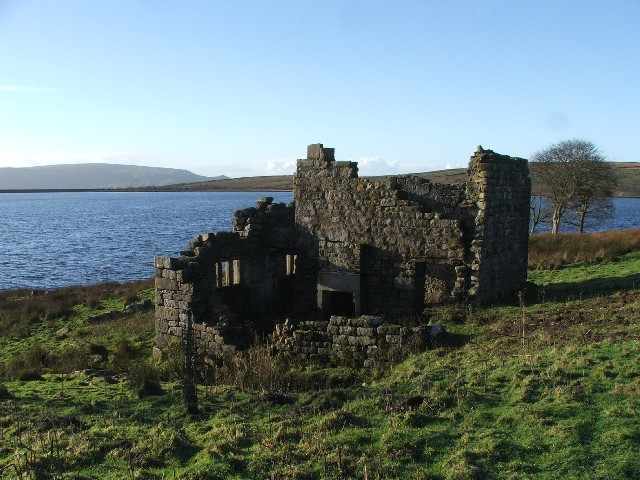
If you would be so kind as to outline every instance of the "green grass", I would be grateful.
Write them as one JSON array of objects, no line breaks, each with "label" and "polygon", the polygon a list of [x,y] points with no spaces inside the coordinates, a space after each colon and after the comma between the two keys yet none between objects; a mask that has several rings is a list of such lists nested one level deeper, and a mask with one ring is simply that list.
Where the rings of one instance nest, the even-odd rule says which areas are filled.
[{"label": "green grass", "polygon": [[640,251],[623,255],[612,262],[600,263],[577,262],[559,270],[533,270],[529,272],[529,279],[542,288],[540,294],[547,299],[563,299],[578,298],[623,290],[640,288]]},{"label": "green grass", "polygon": [[[545,286],[521,305],[503,305],[470,309],[448,307],[433,311],[434,318],[444,322],[450,338],[437,347],[411,356],[401,363],[364,371],[343,365],[305,367],[294,362],[272,363],[256,349],[250,362],[239,358],[234,368],[226,364],[214,384],[198,386],[200,414],[192,418],[184,413],[180,383],[162,381],[163,394],[139,398],[136,381],[142,364],[163,376],[168,364],[150,356],[153,339],[153,313],[147,310],[94,324],[86,320],[100,311],[122,308],[124,299],[107,291],[103,300],[77,305],[70,315],[33,321],[22,335],[1,338],[0,371],[6,371],[7,364],[39,346],[61,359],[65,353],[99,344],[106,352],[100,368],[113,370],[106,376],[94,371],[73,375],[53,361],[41,369],[41,381],[3,380],[8,396],[0,388],[0,478],[155,479],[307,479],[388,478],[431,479],[527,479],[637,478],[640,467],[640,422],[640,367],[638,363],[640,328],[640,293],[634,279],[640,269],[640,254],[635,252],[608,263],[573,264],[551,271],[532,270],[530,280]],[[254,369],[279,378],[276,391],[246,375]],[[411,397],[422,398],[414,408],[402,408]],[[267,393],[282,393],[284,401],[270,401]],[[69,330],[63,337],[54,334],[63,326]],[[140,295],[149,298],[153,293],[147,289]]]}]

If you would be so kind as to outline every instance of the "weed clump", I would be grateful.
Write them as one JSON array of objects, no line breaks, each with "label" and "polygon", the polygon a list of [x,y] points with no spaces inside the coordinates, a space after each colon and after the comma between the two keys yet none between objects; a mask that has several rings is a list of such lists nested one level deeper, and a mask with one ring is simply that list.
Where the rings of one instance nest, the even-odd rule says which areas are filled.
[{"label": "weed clump", "polygon": [[140,360],[126,364],[126,371],[128,371],[128,378],[131,386],[139,398],[162,395],[165,393],[161,385],[161,370],[155,366],[151,364],[146,360],[140,359]]}]

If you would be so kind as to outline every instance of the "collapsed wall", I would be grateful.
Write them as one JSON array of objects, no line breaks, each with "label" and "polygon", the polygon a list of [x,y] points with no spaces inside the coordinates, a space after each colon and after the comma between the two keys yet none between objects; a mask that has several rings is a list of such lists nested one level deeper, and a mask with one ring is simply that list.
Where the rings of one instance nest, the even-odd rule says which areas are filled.
[{"label": "collapsed wall", "polygon": [[255,207],[234,212],[233,232],[222,232],[197,235],[194,240],[179,258],[156,257],[155,261],[156,315],[156,334],[158,346],[163,347],[174,341],[182,341],[188,324],[192,324],[195,344],[208,352],[222,352],[225,346],[241,346],[249,341],[246,320],[252,317],[259,319],[265,311],[281,308],[292,299],[286,292],[292,289],[294,259],[293,246],[295,242],[293,207],[272,203],[272,197],[262,197]]}]

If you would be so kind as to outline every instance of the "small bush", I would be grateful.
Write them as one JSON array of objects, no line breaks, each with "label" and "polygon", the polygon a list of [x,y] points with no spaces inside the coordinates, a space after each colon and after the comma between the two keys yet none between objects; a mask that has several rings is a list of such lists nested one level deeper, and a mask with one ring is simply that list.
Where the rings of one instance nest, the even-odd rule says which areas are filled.
[{"label": "small bush", "polygon": [[165,393],[161,386],[159,380],[150,378],[145,378],[142,383],[137,390],[137,394],[139,398],[144,398],[150,396],[155,396],[162,395]]},{"label": "small bush", "polygon": [[129,339],[121,339],[115,346],[110,358],[111,365],[114,370],[120,372],[130,372],[141,359],[141,354],[140,349],[133,344]]},{"label": "small bush", "polygon": [[44,369],[50,366],[52,358],[46,350],[39,346],[35,346],[12,358],[5,364],[0,372],[1,377],[14,380],[40,380]]},{"label": "small bush", "polygon": [[165,393],[160,384],[160,376],[158,371],[152,366],[145,362],[141,362],[131,367],[129,374],[129,381],[132,387],[136,392],[139,398],[157,395],[161,395]]},{"label": "small bush", "polygon": [[21,381],[39,381],[44,380],[44,379],[39,371],[35,370],[23,370],[19,372],[18,377],[17,379]]},{"label": "small bush", "polygon": [[50,364],[51,370],[57,373],[70,373],[74,371],[83,370],[92,367],[92,355],[90,347],[86,346],[73,346],[66,349],[51,359]]},{"label": "small bush", "polygon": [[[157,356],[154,360],[159,373],[164,381],[176,381],[181,379],[184,365],[182,344],[178,341],[173,341],[168,346],[161,350],[161,354]],[[208,364],[205,364],[205,368],[207,368]]]},{"label": "small bush", "polygon": [[13,398],[13,397],[6,386],[4,384],[0,384],[0,400],[5,400]]}]

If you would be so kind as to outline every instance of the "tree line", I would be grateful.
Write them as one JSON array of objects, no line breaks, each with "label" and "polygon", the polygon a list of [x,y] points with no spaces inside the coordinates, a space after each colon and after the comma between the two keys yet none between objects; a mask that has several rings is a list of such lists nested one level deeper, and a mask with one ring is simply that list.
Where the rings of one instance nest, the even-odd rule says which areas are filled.
[{"label": "tree line", "polygon": [[533,170],[538,181],[536,189],[532,191],[531,200],[530,233],[534,233],[537,227],[543,224],[550,224],[552,233],[557,234],[562,223],[577,227],[579,233],[584,233],[585,228],[612,217],[614,212],[611,196],[616,183],[613,167],[606,159],[605,155],[591,142],[579,139],[571,139],[558,142],[535,153],[531,158]]}]

